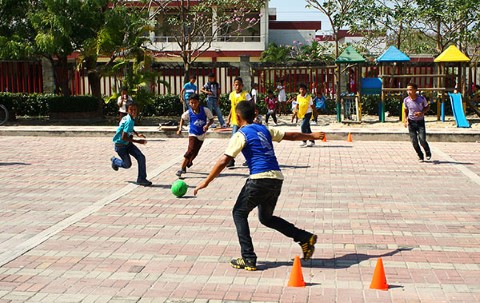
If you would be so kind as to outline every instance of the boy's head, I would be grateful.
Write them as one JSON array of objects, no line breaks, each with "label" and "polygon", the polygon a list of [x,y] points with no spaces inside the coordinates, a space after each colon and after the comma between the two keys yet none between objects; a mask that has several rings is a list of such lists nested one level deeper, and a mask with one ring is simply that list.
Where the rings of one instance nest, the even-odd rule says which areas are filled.
[{"label": "boy's head", "polygon": [[257,89],[258,88],[258,84],[257,83],[253,83],[252,86],[253,89]]},{"label": "boy's head", "polygon": [[239,123],[239,125],[248,124],[252,124],[255,118],[255,106],[252,102],[242,101],[244,102],[239,102],[236,107],[236,111],[237,119]]},{"label": "boy's head", "polygon": [[198,94],[193,94],[189,96],[189,103],[190,107],[194,110],[197,110],[199,107],[200,103],[200,99]]},{"label": "boy's head", "polygon": [[412,82],[407,84],[407,92],[409,96],[413,96],[416,95],[417,89],[418,89],[418,85],[416,83],[412,83]]},{"label": "boy's head", "polygon": [[121,96],[127,95],[128,94],[128,90],[127,87],[123,86],[121,89]]},{"label": "boy's head", "polygon": [[302,83],[303,84],[299,84],[299,91],[302,96],[306,94],[307,90],[307,89],[306,85]]},{"label": "boy's head", "polygon": [[270,98],[273,97],[273,91],[272,90],[268,90],[267,93]]},{"label": "boy's head", "polygon": [[237,77],[234,79],[234,83],[233,85],[236,92],[239,93],[243,90],[243,79],[241,77]]},{"label": "boy's head", "polygon": [[138,106],[134,103],[132,104],[130,104],[127,109],[127,113],[133,118],[135,118],[137,115],[138,110]]},{"label": "boy's head", "polygon": [[210,73],[209,75],[208,73],[208,81],[211,82],[215,81],[215,79],[216,77],[214,73]]},{"label": "boy's head", "polygon": [[196,79],[196,76],[192,75],[189,77],[189,82],[191,83],[195,83]]}]

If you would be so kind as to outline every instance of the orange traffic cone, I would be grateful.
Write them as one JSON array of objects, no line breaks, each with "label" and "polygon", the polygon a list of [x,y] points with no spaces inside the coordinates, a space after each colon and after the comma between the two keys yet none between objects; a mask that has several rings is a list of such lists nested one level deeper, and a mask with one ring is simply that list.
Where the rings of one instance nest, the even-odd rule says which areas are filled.
[{"label": "orange traffic cone", "polygon": [[374,273],[370,287],[372,289],[382,290],[387,291],[389,287],[387,283],[383,264],[382,258],[378,258],[376,266]]},{"label": "orange traffic cone", "polygon": [[288,284],[289,287],[305,287],[306,283],[304,281],[301,265],[300,259],[297,255],[294,260],[294,262],[290,277]]},{"label": "orange traffic cone", "polygon": [[322,138],[323,143],[324,142],[327,142],[327,137],[325,133],[323,140]]},{"label": "orange traffic cone", "polygon": [[347,137],[347,142],[352,142],[352,136],[350,132]]}]

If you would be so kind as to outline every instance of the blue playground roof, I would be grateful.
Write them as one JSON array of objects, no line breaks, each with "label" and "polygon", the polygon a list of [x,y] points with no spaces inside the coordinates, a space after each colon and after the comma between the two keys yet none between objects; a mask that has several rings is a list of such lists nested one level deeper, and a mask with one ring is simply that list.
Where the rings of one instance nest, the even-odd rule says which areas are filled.
[{"label": "blue playground roof", "polygon": [[411,61],[409,57],[394,46],[390,46],[385,52],[376,59],[376,62],[406,62]]}]

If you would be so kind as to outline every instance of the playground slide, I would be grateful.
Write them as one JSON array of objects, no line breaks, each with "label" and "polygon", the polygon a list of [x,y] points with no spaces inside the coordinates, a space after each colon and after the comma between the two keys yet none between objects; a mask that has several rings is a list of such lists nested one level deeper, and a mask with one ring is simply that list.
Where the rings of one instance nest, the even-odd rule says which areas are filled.
[{"label": "playground slide", "polygon": [[453,114],[456,121],[457,127],[465,128],[469,128],[471,126],[470,125],[465,116],[462,103],[462,97],[460,93],[449,93],[449,95],[451,102]]}]

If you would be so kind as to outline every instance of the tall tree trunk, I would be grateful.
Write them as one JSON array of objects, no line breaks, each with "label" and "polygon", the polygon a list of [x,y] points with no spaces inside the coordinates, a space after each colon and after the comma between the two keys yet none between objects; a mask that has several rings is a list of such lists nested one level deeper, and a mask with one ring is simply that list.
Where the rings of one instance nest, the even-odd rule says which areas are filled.
[{"label": "tall tree trunk", "polygon": [[437,27],[436,46],[438,53],[441,53],[443,49],[441,41],[441,26],[441,22],[439,19],[437,22]]},{"label": "tall tree trunk", "polygon": [[396,46],[400,51],[401,43],[401,38],[403,30],[403,23],[401,20],[399,27],[397,35],[397,41]]},{"label": "tall tree trunk", "polygon": [[69,80],[68,71],[68,65],[67,56],[59,56],[58,59],[58,68],[54,68],[54,73],[55,73],[57,93],[59,93],[59,89],[61,94],[67,97],[71,95],[71,93],[68,84]]},{"label": "tall tree trunk", "polygon": [[87,69],[87,75],[92,94],[93,97],[97,98],[98,102],[98,106],[97,111],[99,117],[103,116],[103,108],[104,102],[101,93],[101,76],[98,71],[96,67],[97,67],[97,57],[86,57],[85,60],[85,65]]}]

